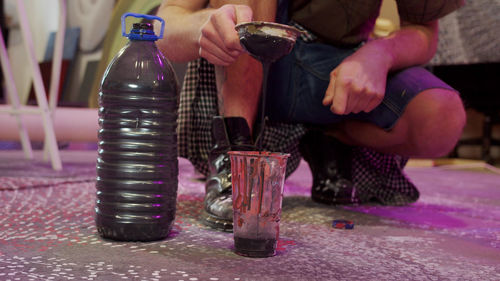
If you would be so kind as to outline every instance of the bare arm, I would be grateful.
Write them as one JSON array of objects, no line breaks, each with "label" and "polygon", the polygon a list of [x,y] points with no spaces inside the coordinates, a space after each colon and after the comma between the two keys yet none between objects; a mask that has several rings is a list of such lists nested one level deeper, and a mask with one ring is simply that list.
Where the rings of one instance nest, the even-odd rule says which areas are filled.
[{"label": "bare arm", "polygon": [[338,114],[358,113],[362,111],[369,112],[379,105],[383,98],[385,93],[387,74],[391,71],[426,63],[434,56],[437,47],[438,33],[438,24],[436,20],[423,25],[412,25],[402,22],[402,28],[387,37],[376,39],[368,42],[356,52],[345,60],[335,69],[330,73],[330,82],[323,101],[323,105],[330,105],[332,112]]},{"label": "bare arm", "polygon": [[269,21],[274,21],[276,12],[277,0],[210,0],[210,8],[206,8],[207,1],[199,0],[165,0],[159,10],[158,15],[166,20],[165,38],[157,44],[167,57],[173,61],[187,61],[202,57],[215,65],[223,66],[223,71],[222,83],[219,95],[224,102],[221,110],[225,116],[240,116],[246,119],[250,127],[252,127],[257,111],[262,81],[262,68],[260,63],[246,54],[240,44],[238,35],[234,28],[236,24],[252,20]]},{"label": "bare arm", "polygon": [[434,55],[437,49],[438,37],[438,20],[419,25],[402,22],[401,25],[401,29],[387,37],[376,40],[367,44],[373,43],[381,46],[389,56],[389,62],[390,70],[396,70],[416,65],[421,65],[427,63]]},{"label": "bare arm", "polygon": [[157,42],[159,48],[171,61],[187,61],[195,59],[199,56],[198,51],[199,47],[198,42],[200,35],[201,24],[205,22],[213,11],[213,9],[203,9],[208,2],[205,0],[165,0],[158,9],[157,15],[165,20],[165,29],[164,38]]},{"label": "bare arm", "polygon": [[[159,8],[157,15],[165,19],[165,37],[157,43],[159,47],[162,51],[170,60],[182,62],[193,60],[201,56],[205,58],[210,62],[217,65],[228,65],[235,61],[239,55],[243,54],[243,49],[240,44],[234,25],[240,22],[249,21],[252,19],[252,10],[247,6],[235,4],[220,6],[210,5],[217,8],[207,8],[208,1],[204,0],[165,0]],[[230,2],[241,2],[239,1],[227,1]]]}]

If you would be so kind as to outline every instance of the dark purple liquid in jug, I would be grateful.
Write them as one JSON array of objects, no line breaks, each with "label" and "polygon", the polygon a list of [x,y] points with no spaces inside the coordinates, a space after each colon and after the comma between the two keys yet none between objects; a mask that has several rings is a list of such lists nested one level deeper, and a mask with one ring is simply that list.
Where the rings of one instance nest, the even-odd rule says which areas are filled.
[{"label": "dark purple liquid in jug", "polygon": [[[99,119],[97,173],[96,225],[100,235],[109,239],[128,241],[148,241],[161,239],[167,237],[171,229],[175,216],[178,179],[178,168],[176,126],[179,90],[175,74],[170,64],[156,47],[154,41],[142,40],[130,40],[127,46],[122,49],[109,65],[104,75],[99,96]],[[152,26],[140,26],[136,28],[150,28],[152,33]]]}]

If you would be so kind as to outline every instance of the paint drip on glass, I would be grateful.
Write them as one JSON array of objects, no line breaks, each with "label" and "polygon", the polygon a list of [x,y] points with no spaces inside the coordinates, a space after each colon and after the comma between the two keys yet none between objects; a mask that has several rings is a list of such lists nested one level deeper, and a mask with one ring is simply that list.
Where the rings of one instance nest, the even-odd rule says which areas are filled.
[{"label": "paint drip on glass", "polygon": [[287,159],[289,154],[281,153],[250,151],[229,151],[231,163],[233,209],[234,226],[233,230],[235,242],[235,252],[240,255],[251,257],[267,257],[275,255],[276,244],[279,237],[279,224],[280,220],[283,190]]}]

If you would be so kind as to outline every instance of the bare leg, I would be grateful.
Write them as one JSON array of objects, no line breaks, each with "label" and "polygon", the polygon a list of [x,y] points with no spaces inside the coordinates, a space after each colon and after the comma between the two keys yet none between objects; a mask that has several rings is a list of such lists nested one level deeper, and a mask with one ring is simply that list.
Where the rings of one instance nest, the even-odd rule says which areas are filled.
[{"label": "bare leg", "polygon": [[240,57],[232,66],[226,68],[222,71],[218,71],[217,75],[223,73],[223,77],[217,77],[222,83],[219,93],[219,102],[220,112],[226,117],[242,117],[246,119],[250,128],[252,128],[258,110],[262,79],[262,64],[246,54]]},{"label": "bare leg", "polygon": [[410,157],[439,157],[445,155],[454,147],[462,132],[466,118],[465,111],[461,99],[457,93],[444,89],[429,89],[416,96],[408,105],[404,113],[392,130],[386,131],[372,124],[358,121],[350,121],[340,124],[334,134],[345,143],[373,148],[381,153],[392,153]]},{"label": "bare leg", "polygon": [[[224,68],[224,71],[216,71],[219,73],[224,72],[224,77],[217,77],[220,86],[219,93],[219,103],[220,113],[227,117],[242,117],[246,119],[250,128],[253,128],[258,110],[262,81],[262,64],[245,53],[239,57],[233,64]],[[264,21],[274,21],[277,7],[277,1],[241,0],[243,1],[236,1],[239,4],[247,5],[253,10],[253,20]],[[234,4],[235,1],[225,0],[210,0],[210,6],[216,8],[226,4]]]}]

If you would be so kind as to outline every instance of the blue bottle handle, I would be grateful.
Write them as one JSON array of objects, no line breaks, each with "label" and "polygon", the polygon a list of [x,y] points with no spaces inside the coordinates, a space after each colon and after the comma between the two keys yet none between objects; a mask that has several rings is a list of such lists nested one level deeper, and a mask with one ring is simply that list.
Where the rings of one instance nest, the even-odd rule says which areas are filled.
[{"label": "blue bottle handle", "polygon": [[161,18],[156,16],[146,15],[134,13],[126,13],[121,16],[122,29],[122,35],[125,37],[129,37],[127,36],[131,35],[126,33],[126,29],[125,18],[129,16],[132,16],[138,18],[144,18],[150,20],[157,20],[161,22],[161,29],[159,37],[158,35],[158,39],[164,38],[163,37],[164,29],[165,25],[165,21]]}]

